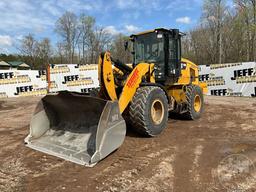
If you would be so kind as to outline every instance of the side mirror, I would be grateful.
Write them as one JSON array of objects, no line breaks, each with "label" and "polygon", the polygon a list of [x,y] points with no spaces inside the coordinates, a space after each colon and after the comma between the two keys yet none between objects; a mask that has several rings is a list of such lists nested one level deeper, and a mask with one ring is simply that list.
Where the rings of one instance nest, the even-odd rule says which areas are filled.
[{"label": "side mirror", "polygon": [[127,40],[124,44],[125,51],[129,50],[128,49],[128,42]]}]

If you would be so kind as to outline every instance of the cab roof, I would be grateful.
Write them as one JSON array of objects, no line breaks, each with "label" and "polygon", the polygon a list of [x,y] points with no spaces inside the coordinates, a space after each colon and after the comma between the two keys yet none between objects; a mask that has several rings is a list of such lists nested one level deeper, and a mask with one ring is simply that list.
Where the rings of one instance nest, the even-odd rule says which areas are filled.
[{"label": "cab roof", "polygon": [[180,32],[178,29],[173,29],[159,28],[155,28],[157,29],[149,30],[145,31],[134,34],[133,34],[129,37],[133,37],[142,35],[154,32],[161,31],[169,33],[173,33],[174,31],[178,32],[180,36],[185,36],[185,33]]}]

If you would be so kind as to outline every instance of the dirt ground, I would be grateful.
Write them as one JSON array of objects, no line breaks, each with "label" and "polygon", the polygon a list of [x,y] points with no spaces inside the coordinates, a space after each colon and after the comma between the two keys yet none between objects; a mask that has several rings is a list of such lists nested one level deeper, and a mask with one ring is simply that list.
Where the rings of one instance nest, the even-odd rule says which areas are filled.
[{"label": "dirt ground", "polygon": [[174,117],[169,119],[168,127],[160,136],[153,138],[143,138],[129,130],[122,146],[116,151],[92,168],[84,167],[25,147],[23,141],[29,130],[29,122],[36,104],[40,98],[36,97],[28,97],[30,98],[4,99],[0,100],[0,191],[107,191],[115,192],[124,191],[169,191],[182,192],[187,191],[191,192],[200,191],[206,192],[221,191],[252,191],[256,191],[256,171],[255,167],[256,159],[256,98],[209,97],[205,97],[205,111],[201,119],[193,121],[187,121]]}]

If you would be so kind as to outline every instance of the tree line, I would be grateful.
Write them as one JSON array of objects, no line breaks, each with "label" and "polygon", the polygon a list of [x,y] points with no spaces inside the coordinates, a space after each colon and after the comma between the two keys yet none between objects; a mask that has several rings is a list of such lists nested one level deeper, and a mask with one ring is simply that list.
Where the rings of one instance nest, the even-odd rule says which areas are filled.
[{"label": "tree line", "polygon": [[183,40],[183,55],[186,57],[199,64],[205,64],[224,63],[248,61],[256,61],[256,0],[234,0],[232,7],[228,6],[226,0],[204,0],[202,11],[202,15],[200,21],[196,27],[187,33],[187,35]]},{"label": "tree line", "polygon": [[103,51],[110,50],[114,58],[122,59],[125,62],[131,62],[132,55],[125,50],[124,44],[130,38],[120,33],[116,35],[111,34],[106,28],[98,26],[94,17],[88,16],[82,13],[79,17],[72,12],[66,11],[56,22],[54,31],[62,39],[53,46],[49,38],[44,38],[41,40],[37,40],[33,34],[28,34],[22,38],[18,47],[19,55],[12,54],[8,55],[4,54],[0,54],[0,60],[8,61],[21,60],[30,65],[32,69],[43,69],[50,63],[60,63],[64,64],[67,63],[90,64],[97,64],[99,55]]},{"label": "tree line", "polygon": [[[200,20],[196,26],[185,34],[188,34],[182,40],[182,55],[198,64],[204,64],[223,63],[247,61],[256,61],[256,0],[234,0],[231,7],[228,5],[226,0],[204,0],[202,8],[202,14]],[[124,43],[130,38],[123,34],[113,35],[105,28],[97,25],[95,18],[84,14],[78,15],[67,11],[55,22],[55,32],[60,37],[61,41],[57,42],[54,47],[48,37],[41,40],[37,40],[32,33],[23,37],[18,48],[20,54],[16,55],[10,55],[0,54],[0,59],[5,61],[16,60],[21,60],[28,63],[35,69],[44,68],[49,63],[69,63],[90,64],[97,63],[100,52],[106,50],[110,50],[113,57],[121,60],[126,63],[132,62],[132,56],[127,50],[125,52]]]}]

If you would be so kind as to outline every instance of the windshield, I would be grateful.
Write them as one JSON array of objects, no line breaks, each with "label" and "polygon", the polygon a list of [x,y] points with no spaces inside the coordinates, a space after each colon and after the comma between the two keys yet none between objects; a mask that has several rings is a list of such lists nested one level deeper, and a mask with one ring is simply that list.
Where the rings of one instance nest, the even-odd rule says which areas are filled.
[{"label": "windshield", "polygon": [[159,62],[163,62],[164,60],[164,55],[163,34],[149,33],[148,34],[142,35],[136,37],[134,46],[135,56],[135,64],[137,64],[141,62],[153,62],[151,63]]}]

